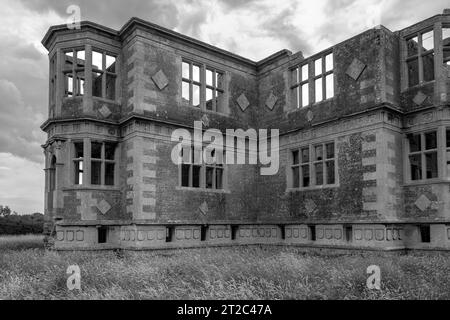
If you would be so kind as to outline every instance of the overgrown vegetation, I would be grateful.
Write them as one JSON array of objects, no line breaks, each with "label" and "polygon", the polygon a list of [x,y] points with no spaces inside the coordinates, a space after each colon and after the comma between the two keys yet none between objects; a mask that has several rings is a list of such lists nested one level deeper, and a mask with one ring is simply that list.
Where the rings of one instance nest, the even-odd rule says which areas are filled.
[{"label": "overgrown vegetation", "polygon": [[0,215],[0,235],[14,235],[37,234],[42,234],[43,232],[44,217],[41,213],[36,213],[32,215],[5,214]]},{"label": "overgrown vegetation", "polygon": [[[450,261],[447,256],[433,255],[382,255],[352,256],[344,255],[328,256],[304,255],[294,248],[260,247],[223,248],[148,252],[124,252],[120,254],[112,252],[44,252],[41,237],[2,237],[0,241],[0,299],[239,299],[428,299],[450,299]],[[379,265],[382,273],[382,291],[371,291],[366,288],[366,268],[371,265]],[[69,265],[80,265],[82,292],[69,291],[66,286],[67,277],[66,270]]]}]

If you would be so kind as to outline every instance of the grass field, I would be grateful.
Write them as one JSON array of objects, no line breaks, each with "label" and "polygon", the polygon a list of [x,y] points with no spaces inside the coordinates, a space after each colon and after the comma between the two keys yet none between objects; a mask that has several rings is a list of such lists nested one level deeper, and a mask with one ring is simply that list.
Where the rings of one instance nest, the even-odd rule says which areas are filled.
[{"label": "grass field", "polygon": [[[119,256],[112,252],[48,252],[43,249],[41,237],[35,236],[0,237],[0,299],[281,299],[450,299],[450,260],[449,256],[429,255],[379,255],[356,256],[341,255],[329,256],[303,255],[293,248],[259,247],[184,250],[155,252],[124,252]],[[66,271],[69,265],[78,265],[81,270],[81,291],[68,291],[66,284],[67,278]],[[380,291],[371,291],[366,288],[367,275],[366,270],[369,265],[379,265],[382,278]]]}]

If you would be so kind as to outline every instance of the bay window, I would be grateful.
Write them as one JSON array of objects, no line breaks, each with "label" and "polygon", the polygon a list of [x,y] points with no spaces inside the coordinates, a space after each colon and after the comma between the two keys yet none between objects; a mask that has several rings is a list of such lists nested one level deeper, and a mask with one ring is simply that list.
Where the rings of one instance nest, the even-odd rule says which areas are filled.
[{"label": "bay window", "polygon": [[[85,140],[84,142],[74,142],[74,154],[73,158],[74,176],[74,185],[85,185],[89,184],[95,186],[114,186],[116,183],[115,179],[116,163],[115,155],[116,151],[116,143],[110,142],[102,142]],[[89,141],[90,145],[90,154],[86,154],[85,149],[84,149],[86,141]],[[88,168],[90,180],[86,182],[86,164],[90,164]]]},{"label": "bay window", "polygon": [[[118,76],[117,71],[117,60],[116,56],[103,50],[99,50],[95,48],[91,50],[87,50],[83,47],[73,49],[63,50],[62,70],[64,79],[64,97],[71,98],[78,96],[84,96],[88,92],[86,86],[89,80],[91,84],[90,87],[92,96],[114,101],[116,100],[116,85]],[[87,60],[92,62],[90,69],[87,69]]]},{"label": "bay window", "polygon": [[412,134],[408,135],[409,149],[409,153],[408,157],[409,161],[410,177],[410,181],[417,181],[435,179],[439,177],[438,166],[438,131],[431,131],[424,133]]}]

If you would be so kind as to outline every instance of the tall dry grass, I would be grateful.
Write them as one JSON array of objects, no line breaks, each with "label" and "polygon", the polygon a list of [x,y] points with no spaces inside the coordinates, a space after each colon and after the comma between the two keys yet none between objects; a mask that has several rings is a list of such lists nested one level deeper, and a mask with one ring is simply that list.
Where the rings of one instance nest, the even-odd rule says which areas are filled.
[{"label": "tall dry grass", "polygon": [[[46,252],[41,245],[36,246],[36,239],[30,239],[28,246],[25,239],[10,239],[0,238],[0,299],[233,299],[237,300],[254,299],[450,299],[450,262],[448,257],[436,255],[421,256],[417,255],[403,256],[370,255],[366,256],[325,256],[305,255],[292,248],[260,247],[220,248],[150,252],[124,252],[120,255],[110,252]],[[366,268],[371,265],[379,265],[382,273],[382,291],[371,291],[366,288]],[[78,265],[81,270],[81,292],[68,290],[66,286],[67,277],[66,270],[69,265]]]}]

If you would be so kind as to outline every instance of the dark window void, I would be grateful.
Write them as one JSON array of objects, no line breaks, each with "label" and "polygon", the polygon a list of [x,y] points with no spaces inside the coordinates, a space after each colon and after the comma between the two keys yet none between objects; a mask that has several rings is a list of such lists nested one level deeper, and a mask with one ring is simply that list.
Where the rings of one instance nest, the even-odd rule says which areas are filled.
[{"label": "dark window void", "polygon": [[192,183],[192,187],[196,188],[200,188],[200,184],[201,168],[200,166],[193,166],[192,168],[193,172],[193,176],[192,179],[193,179]]},{"label": "dark window void", "polygon": [[303,186],[305,188],[310,187],[311,183],[310,178],[310,167],[309,165],[306,165],[302,166],[302,188]]},{"label": "dark window void", "polygon": [[201,226],[201,241],[206,241],[208,229],[208,226]]},{"label": "dark window void", "polygon": [[166,230],[166,241],[167,243],[172,242],[173,242],[174,238],[175,231],[175,227],[167,227]]},{"label": "dark window void", "polygon": [[286,239],[285,232],[285,226],[281,225],[283,226],[280,226],[281,234],[281,239],[284,240]]},{"label": "dark window void", "polygon": [[106,163],[105,166],[105,185],[109,186],[113,186],[115,182],[114,180],[114,176],[115,164],[113,163]]},{"label": "dark window void", "polygon": [[447,148],[450,148],[450,130],[449,128],[446,132],[446,144]]},{"label": "dark window void", "polygon": [[101,227],[99,228],[98,229],[98,242],[99,244],[103,244],[107,242],[107,227]]},{"label": "dark window void", "polygon": [[346,226],[345,229],[345,238],[347,242],[352,242],[353,240],[353,230],[352,226]]},{"label": "dark window void", "polygon": [[231,238],[232,240],[236,240],[237,238],[237,237],[239,230],[239,226],[231,226]]},{"label": "dark window void", "polygon": [[316,227],[314,226],[308,226],[309,232],[309,240],[314,241],[316,241]]},{"label": "dark window void", "polygon": [[431,238],[430,227],[429,225],[427,226],[420,226],[420,232],[421,242],[424,243],[429,243],[431,242]]},{"label": "dark window void", "polygon": [[422,59],[423,63],[423,74],[424,80],[425,82],[432,81],[435,79],[434,70],[434,54],[432,53],[424,56],[423,57]]},{"label": "dark window void", "polygon": [[299,188],[300,186],[300,168],[298,167],[293,167],[293,188]]},{"label": "dark window void", "polygon": [[419,134],[415,135],[410,135],[408,136],[410,147],[410,151],[411,153],[416,152],[420,152],[422,148],[421,147],[421,135]]},{"label": "dark window void", "polygon": [[438,144],[437,131],[433,131],[422,134],[413,134],[408,136],[409,144],[409,159],[411,180],[416,181],[426,179],[433,179],[438,178],[439,173],[438,168],[438,151],[437,153]]},{"label": "dark window void", "polygon": [[101,160],[100,162],[96,161],[92,161],[91,164],[91,184],[94,185],[101,185]]},{"label": "dark window void", "polygon": [[433,179],[438,178],[438,157],[436,152],[434,152],[425,155],[426,161],[426,178],[429,179]]},{"label": "dark window void", "polygon": [[418,58],[415,58],[407,62],[408,72],[408,82],[410,87],[415,86],[419,84],[419,67]]},{"label": "dark window void", "polygon": [[422,180],[422,164],[421,155],[414,155],[409,157],[410,161],[411,175],[411,180],[415,181],[420,180]]},{"label": "dark window void", "polygon": [[185,187],[189,187],[189,181],[190,169],[190,165],[183,164],[181,168],[182,174],[181,172],[182,186]]}]

